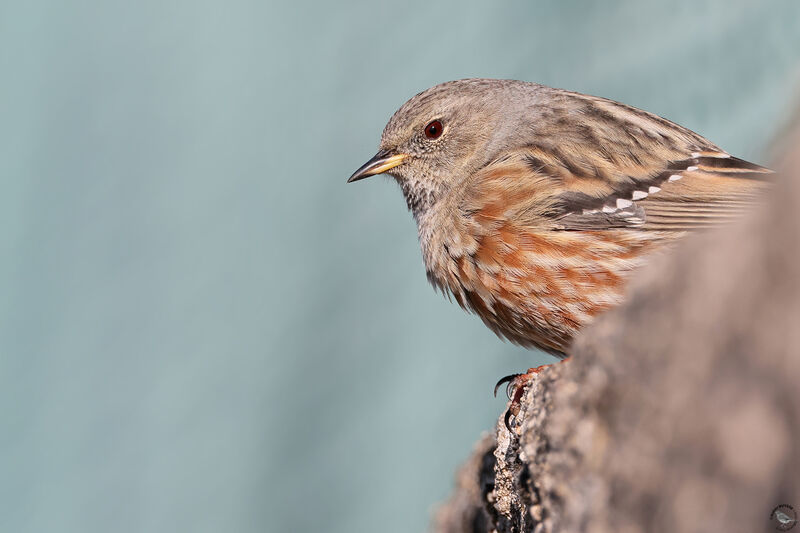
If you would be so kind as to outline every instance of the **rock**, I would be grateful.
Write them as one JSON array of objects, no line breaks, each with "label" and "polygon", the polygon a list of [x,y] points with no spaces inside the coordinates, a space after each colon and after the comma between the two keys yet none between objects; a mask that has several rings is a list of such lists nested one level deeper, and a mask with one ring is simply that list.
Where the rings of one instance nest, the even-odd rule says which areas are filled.
[{"label": "rock", "polygon": [[494,436],[487,433],[478,442],[469,460],[461,467],[456,480],[456,488],[447,504],[441,507],[435,518],[435,530],[440,533],[459,533],[463,532],[486,533],[493,531],[494,518],[489,515],[490,507],[484,503],[493,496],[495,475],[495,464],[494,451],[496,446]]},{"label": "rock", "polygon": [[500,415],[495,439],[484,438],[462,471],[452,499],[440,509],[433,528],[440,532],[589,532],[593,533],[763,531],[776,528],[770,514],[781,503],[800,509],[800,133],[784,146],[795,147],[775,167],[782,169],[773,192],[764,206],[734,225],[686,239],[679,247],[650,264],[633,280],[627,303],[603,315],[576,339],[570,360],[541,372],[524,395],[520,412],[509,434]]}]

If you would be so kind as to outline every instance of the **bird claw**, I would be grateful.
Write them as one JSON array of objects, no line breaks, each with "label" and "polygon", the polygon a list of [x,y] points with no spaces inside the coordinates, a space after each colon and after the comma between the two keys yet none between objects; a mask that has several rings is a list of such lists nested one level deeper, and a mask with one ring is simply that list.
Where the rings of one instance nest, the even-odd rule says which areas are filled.
[{"label": "bird claw", "polygon": [[[504,416],[504,423],[509,432],[512,432],[511,423],[511,416],[516,417],[520,410],[520,403],[526,386],[530,384],[533,379],[533,377],[551,364],[546,364],[540,366],[528,369],[526,373],[511,374],[500,379],[496,384],[494,388],[494,396],[496,397],[497,391],[502,384],[506,383],[506,394],[510,402],[509,406]],[[568,357],[561,362],[568,360]]]},{"label": "bird claw", "polygon": [[529,372],[524,374],[521,373],[508,375],[500,379],[496,384],[494,388],[494,396],[496,397],[498,390],[502,384],[506,383],[506,394],[508,399],[511,402],[504,416],[504,423],[509,432],[512,432],[511,423],[511,417],[516,416],[519,412],[521,398],[527,384],[532,379],[533,373]]},{"label": "bird claw", "polygon": [[505,376],[498,381],[495,385],[494,390],[494,397],[497,397],[497,392],[500,386],[504,383],[506,383],[506,395],[509,400],[512,398],[510,389],[515,379],[522,375],[518,373]]},{"label": "bird claw", "polygon": [[507,409],[505,414],[504,417],[504,423],[509,433],[513,432],[512,431],[510,423],[511,413],[511,408]]}]

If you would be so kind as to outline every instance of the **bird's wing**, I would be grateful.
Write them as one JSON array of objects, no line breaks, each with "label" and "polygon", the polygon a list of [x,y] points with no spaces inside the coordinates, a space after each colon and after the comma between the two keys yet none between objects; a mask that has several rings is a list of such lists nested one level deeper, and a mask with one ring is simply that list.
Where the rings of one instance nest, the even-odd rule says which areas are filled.
[{"label": "bird's wing", "polygon": [[755,202],[769,184],[763,178],[772,172],[765,168],[731,156],[712,145],[698,146],[653,145],[650,149],[619,143],[575,146],[567,143],[562,148],[531,146],[504,154],[475,174],[466,187],[462,209],[468,212],[487,212],[491,215],[519,221],[529,226],[560,230],[598,230],[614,228],[636,228],[645,230],[682,231],[711,227],[739,215]]},{"label": "bird's wing", "polygon": [[768,185],[762,180],[771,170],[731,156],[701,136],[661,117],[611,100],[559,90],[552,90],[546,111],[542,111],[530,134],[531,142],[526,146],[500,154],[490,163],[474,174],[466,186],[463,209],[471,210],[500,194],[508,196],[507,213],[534,226],[542,225],[551,229],[575,230],[635,227],[650,230],[687,230],[714,225],[742,212]]}]

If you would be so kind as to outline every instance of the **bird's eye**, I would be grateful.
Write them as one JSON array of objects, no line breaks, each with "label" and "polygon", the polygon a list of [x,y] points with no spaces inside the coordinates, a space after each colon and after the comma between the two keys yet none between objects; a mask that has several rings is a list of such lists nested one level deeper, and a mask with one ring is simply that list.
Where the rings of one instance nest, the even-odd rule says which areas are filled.
[{"label": "bird's eye", "polygon": [[438,138],[442,134],[443,128],[442,123],[438,120],[434,120],[427,125],[424,130],[425,136],[429,139],[434,139]]}]

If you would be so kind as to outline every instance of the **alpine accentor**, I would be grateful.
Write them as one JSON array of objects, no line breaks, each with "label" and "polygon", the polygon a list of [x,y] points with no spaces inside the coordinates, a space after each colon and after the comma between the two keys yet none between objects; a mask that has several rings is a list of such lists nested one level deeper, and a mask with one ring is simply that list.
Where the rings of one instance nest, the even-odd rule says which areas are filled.
[{"label": "alpine accentor", "polygon": [[600,312],[621,302],[628,274],[644,263],[649,254],[691,231],[708,228],[737,216],[768,186],[761,178],[770,170],[731,156],[699,135],[659,116],[606,99],[514,80],[468,79],[440,84],[411,98],[395,113],[383,131],[379,152],[349,178],[348,183],[387,171],[397,179],[416,222],[427,274],[432,285],[453,296],[462,307],[476,313],[496,334],[518,344],[535,347],[563,357],[576,333]]}]

